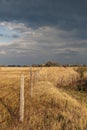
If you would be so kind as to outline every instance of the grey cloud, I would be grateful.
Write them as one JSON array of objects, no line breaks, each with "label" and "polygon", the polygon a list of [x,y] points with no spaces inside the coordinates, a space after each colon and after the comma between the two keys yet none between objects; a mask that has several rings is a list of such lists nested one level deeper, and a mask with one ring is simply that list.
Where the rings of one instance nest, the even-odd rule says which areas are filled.
[{"label": "grey cloud", "polygon": [[70,30],[74,28],[80,28],[85,26],[83,25],[84,21],[87,29],[86,21],[87,22],[86,14],[87,12],[87,7],[86,9],[87,1],[85,0],[66,0],[67,1],[61,0],[35,0],[37,1],[33,0],[1,0],[0,5],[0,16],[2,16],[1,19],[10,20],[14,20],[25,21],[26,23],[30,23],[30,24],[32,27],[37,26],[37,27],[39,26],[48,25],[53,26],[57,26],[63,29]]},{"label": "grey cloud", "polygon": [[[1,22],[3,26],[7,27],[12,30],[18,32],[18,34],[12,34],[9,36],[13,38],[16,40],[14,40],[8,44],[2,45],[0,45],[0,60],[4,63],[13,64],[17,63],[19,64],[38,63],[42,62],[43,63],[47,60],[55,60],[64,63],[73,63],[80,62],[87,63],[87,61],[82,59],[87,57],[87,35],[86,37],[87,31],[87,19],[86,17],[87,11],[86,7],[87,3],[85,0],[81,1],[69,0],[64,1],[60,0],[37,0],[37,2],[34,0],[1,0],[0,7],[0,16],[1,16],[0,20],[5,21],[7,20],[7,22]],[[2,34],[1,34],[1,36],[7,36]],[[4,57],[4,62],[3,60]]]},{"label": "grey cloud", "polygon": [[65,45],[62,45],[61,48],[63,47],[64,48],[68,48],[66,47],[70,48],[74,48],[83,49],[87,49],[87,39],[85,40],[74,40],[70,42],[66,42]]},{"label": "grey cloud", "polygon": [[[73,34],[74,33],[76,32],[72,32],[72,31],[68,33],[67,31],[62,31],[58,29],[58,30],[54,28],[47,27],[37,28],[39,29],[34,29],[23,27],[26,31],[21,32],[21,35],[23,35],[19,37],[15,40],[9,44],[8,45],[0,46],[1,49],[5,49],[7,52],[16,53],[14,54],[19,53],[21,55],[22,52],[22,55],[26,53],[26,55],[30,54],[31,56],[30,52],[34,53],[35,55],[36,53],[39,54],[43,53],[41,54],[45,55],[51,55],[49,54],[56,55],[54,54],[58,52],[62,53],[60,51],[64,49],[70,48],[74,49],[75,48],[82,48],[78,45],[80,45],[83,41],[78,40],[74,38],[71,37],[74,37]],[[67,51],[66,55],[70,54],[73,55],[76,53]],[[72,41],[73,38],[73,43]],[[83,48],[85,47],[81,47]],[[65,55],[65,52],[64,53]]]},{"label": "grey cloud", "polygon": [[21,36],[14,34],[10,37],[15,38],[19,38]]},{"label": "grey cloud", "polygon": [[0,34],[0,37],[4,37],[4,35],[2,34]]},{"label": "grey cloud", "polygon": [[80,53],[79,52],[74,50],[69,49],[65,49],[64,52],[61,52],[60,55],[67,56],[71,58],[71,57],[76,56]]},{"label": "grey cloud", "polygon": [[5,38],[14,38],[15,39],[21,37],[19,35],[13,34],[12,35],[6,34],[8,35],[4,34],[0,34],[0,37]]},{"label": "grey cloud", "polygon": [[[86,63],[84,61],[79,58],[83,58],[82,54],[79,54],[81,53],[77,50],[74,50],[70,48],[71,49],[62,49],[60,50],[56,53],[55,54],[53,57],[53,58],[55,61],[59,61],[59,63],[68,64],[78,64],[81,63],[79,64]],[[84,59],[86,57],[85,55]]]}]

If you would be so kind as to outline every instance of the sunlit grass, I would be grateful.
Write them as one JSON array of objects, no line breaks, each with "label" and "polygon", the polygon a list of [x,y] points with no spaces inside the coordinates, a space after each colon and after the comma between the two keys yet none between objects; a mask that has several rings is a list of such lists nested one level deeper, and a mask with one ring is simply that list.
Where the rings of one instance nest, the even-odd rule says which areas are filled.
[{"label": "sunlit grass", "polygon": [[[37,68],[33,68],[34,71],[38,69],[38,79],[36,83],[34,83],[33,90],[33,96],[31,99],[30,94],[30,85],[29,68],[3,68],[1,69],[0,78],[0,130],[86,130],[87,126],[87,110],[86,103],[85,99],[86,97],[80,94],[76,93],[76,91],[72,90],[69,91],[67,88],[67,90],[61,89],[56,87],[57,83],[63,84],[64,83],[65,85],[69,84],[75,80],[78,76],[78,74],[72,69],[74,68],[52,67],[54,68],[49,67],[51,68],[41,68],[43,69]],[[25,74],[25,107],[24,122],[22,123],[19,122],[19,100],[20,92],[19,94],[20,86],[20,78],[21,74]],[[85,100],[82,103],[81,100]]]}]

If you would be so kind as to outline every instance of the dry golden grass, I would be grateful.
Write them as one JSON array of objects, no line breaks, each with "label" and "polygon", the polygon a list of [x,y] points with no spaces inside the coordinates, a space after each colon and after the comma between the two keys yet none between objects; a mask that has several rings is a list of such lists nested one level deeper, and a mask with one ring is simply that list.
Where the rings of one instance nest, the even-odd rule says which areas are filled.
[{"label": "dry golden grass", "polygon": [[[33,68],[33,71],[39,70],[37,71],[37,75],[38,79],[36,83],[34,83],[33,92],[33,96],[31,99],[30,94],[30,81],[29,72],[30,68],[6,68],[2,67],[0,71],[0,122],[0,130],[86,130],[87,128],[87,108],[86,106],[70,96],[70,95],[55,87],[58,82],[63,82],[64,84],[68,84],[74,80],[78,77],[78,75],[73,69],[73,68],[54,67],[46,68]],[[19,98],[20,94],[19,93],[20,81],[20,77],[21,73],[25,75],[25,116],[23,124],[19,122]],[[34,74],[33,72],[33,76],[34,78]]]},{"label": "dry golden grass", "polygon": [[66,68],[62,67],[49,67],[47,68],[42,68],[39,74],[39,80],[44,81],[50,81],[50,82],[54,84],[52,85],[62,84],[66,86],[71,83],[77,80],[77,78],[79,78],[78,74],[75,72],[73,68],[69,67]]}]

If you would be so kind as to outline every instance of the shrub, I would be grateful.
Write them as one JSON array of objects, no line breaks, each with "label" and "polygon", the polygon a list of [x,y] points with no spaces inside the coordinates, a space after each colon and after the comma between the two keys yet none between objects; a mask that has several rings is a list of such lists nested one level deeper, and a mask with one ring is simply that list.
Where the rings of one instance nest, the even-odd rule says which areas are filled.
[{"label": "shrub", "polygon": [[74,70],[79,74],[80,78],[80,79],[84,78],[84,72],[87,71],[87,68],[85,67],[79,67],[76,69]]},{"label": "shrub", "polygon": [[76,70],[77,73],[79,74],[80,78],[77,82],[77,90],[82,91],[87,91],[87,79],[84,78],[84,74],[87,70],[87,68],[85,67],[78,67]]}]

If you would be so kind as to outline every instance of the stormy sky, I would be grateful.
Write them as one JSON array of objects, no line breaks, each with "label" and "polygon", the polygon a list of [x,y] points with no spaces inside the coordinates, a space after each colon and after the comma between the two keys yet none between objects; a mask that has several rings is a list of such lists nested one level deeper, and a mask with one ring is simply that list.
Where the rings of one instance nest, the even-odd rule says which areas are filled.
[{"label": "stormy sky", "polygon": [[87,11],[87,0],[0,0],[0,64],[15,64],[26,65],[44,63],[49,60],[58,62],[64,64],[87,64]]}]

